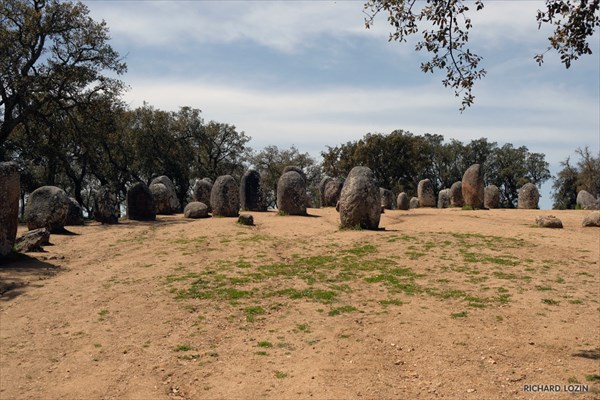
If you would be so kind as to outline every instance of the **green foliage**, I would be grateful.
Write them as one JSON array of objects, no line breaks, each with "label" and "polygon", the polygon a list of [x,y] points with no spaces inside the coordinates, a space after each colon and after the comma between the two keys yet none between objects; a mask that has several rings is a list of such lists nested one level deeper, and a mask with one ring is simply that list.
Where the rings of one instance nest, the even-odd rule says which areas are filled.
[{"label": "green foliage", "polygon": [[570,165],[570,157],[561,163],[562,168],[554,178],[552,195],[554,199],[553,208],[558,209],[581,209],[580,205],[576,203],[578,191],[585,190],[597,198],[600,198],[600,156],[594,157],[587,147],[575,149],[575,153],[580,157],[576,165]]},{"label": "green foliage", "polygon": [[[462,96],[461,112],[472,105],[475,98],[471,93],[475,83],[486,75],[486,70],[480,67],[481,57],[474,53],[467,47],[472,26],[470,5],[476,12],[484,8],[484,1],[467,2],[460,0],[432,0],[425,2],[394,0],[368,0],[364,7],[366,11],[365,25],[368,29],[373,25],[375,17],[382,11],[393,30],[389,37],[389,41],[406,42],[411,35],[423,36],[415,45],[417,51],[426,50],[432,57],[421,64],[421,70],[426,73],[441,70],[446,74],[442,81],[443,85],[454,90],[455,96]],[[555,30],[549,38],[550,45],[547,51],[553,49],[557,51],[563,64],[567,68],[583,54],[592,54],[588,40],[595,32],[600,23],[598,13],[600,6],[599,1],[553,0],[546,0],[546,10],[539,10],[536,17],[540,27],[544,24],[550,24]],[[544,59],[544,53],[535,55],[534,59],[541,65]]]}]

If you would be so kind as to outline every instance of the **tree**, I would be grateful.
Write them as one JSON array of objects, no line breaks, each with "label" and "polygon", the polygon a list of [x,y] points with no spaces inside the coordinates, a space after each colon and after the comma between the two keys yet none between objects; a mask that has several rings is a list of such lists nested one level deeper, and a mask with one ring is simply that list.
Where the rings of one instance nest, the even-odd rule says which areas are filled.
[{"label": "tree", "polygon": [[[421,64],[421,70],[426,73],[441,70],[445,71],[446,75],[442,82],[444,86],[452,88],[457,96],[462,96],[461,112],[474,103],[472,92],[475,82],[486,75],[485,69],[480,67],[482,57],[472,52],[467,46],[472,25],[467,2],[462,0],[369,0],[364,6],[367,14],[365,24],[368,29],[373,25],[375,17],[382,12],[386,14],[393,31],[389,37],[389,41],[406,42],[409,36],[421,33],[422,39],[416,43],[416,51],[425,50],[433,55],[430,60]],[[550,45],[547,51],[554,49],[559,53],[561,61],[567,68],[582,55],[592,53],[588,40],[600,25],[599,11],[600,7],[600,0],[546,0],[546,11],[538,11],[536,18],[540,27],[544,24],[554,25],[554,34],[549,37]],[[483,0],[478,0],[473,3],[476,12],[484,8]],[[533,58],[541,65],[544,60],[544,54],[538,54]]]},{"label": "tree", "polygon": [[576,208],[576,201],[579,191],[585,190],[597,198],[600,198],[600,156],[594,157],[587,146],[584,148],[579,148],[574,151],[579,156],[579,160],[575,165],[571,165],[569,157],[561,163],[562,168],[554,179],[553,186],[553,195],[554,201],[553,208],[560,209],[572,209]]},{"label": "tree", "polygon": [[126,71],[126,65],[120,58],[118,53],[108,44],[109,38],[108,29],[105,22],[96,22],[90,18],[88,8],[80,2],[52,0],[3,0],[0,4],[0,122],[0,159],[4,158],[4,145],[9,137],[20,125],[32,123],[36,120],[46,121],[56,110],[69,111],[83,104],[91,103],[97,97],[110,93],[115,97],[124,89],[123,82],[102,74],[106,71],[121,74]]}]

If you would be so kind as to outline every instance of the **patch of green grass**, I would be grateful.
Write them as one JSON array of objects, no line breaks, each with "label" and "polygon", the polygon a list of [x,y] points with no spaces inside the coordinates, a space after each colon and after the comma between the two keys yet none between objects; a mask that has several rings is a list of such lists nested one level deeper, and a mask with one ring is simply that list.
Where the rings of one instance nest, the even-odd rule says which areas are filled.
[{"label": "patch of green grass", "polygon": [[179,359],[188,361],[192,360],[196,360],[200,358],[201,357],[200,354],[187,354],[176,357]]},{"label": "patch of green grass", "polygon": [[585,376],[586,380],[586,381],[591,382],[596,382],[600,381],[600,375],[596,374],[590,374]]},{"label": "patch of green grass", "polygon": [[200,277],[201,276],[197,273],[187,273],[189,274],[179,275],[168,275],[165,279],[165,283],[169,284],[174,282],[183,281],[190,279],[196,279]]},{"label": "patch of green grass", "polygon": [[357,311],[357,309],[353,306],[349,305],[345,305],[345,306],[335,308],[329,311],[328,314],[330,316],[335,316],[339,315],[343,313],[348,313]]},{"label": "patch of green grass", "polygon": [[568,378],[568,383],[571,384],[580,384],[580,383],[577,378],[572,376]]},{"label": "patch of green grass", "polygon": [[282,379],[287,377],[288,375],[287,373],[280,371],[275,371],[275,377],[278,379]]},{"label": "patch of green grass", "polygon": [[578,304],[583,304],[583,301],[579,299],[575,299],[573,300],[569,300],[570,305],[571,304],[575,304],[580,305]]},{"label": "patch of green grass", "polygon": [[110,313],[108,309],[103,309],[98,312],[99,318],[100,321],[104,321],[109,314]]},{"label": "patch of green grass", "polygon": [[467,317],[468,314],[467,311],[463,311],[458,313],[453,313],[450,315],[452,319],[453,318],[463,318]]},{"label": "patch of green grass", "polygon": [[351,249],[345,250],[344,252],[356,255],[357,256],[362,257],[376,252],[377,248],[373,245],[369,244],[365,244],[367,245],[358,246]]},{"label": "patch of green grass", "polygon": [[300,290],[292,288],[288,288],[276,292],[277,295],[287,296],[291,299],[298,299],[305,298],[322,303],[327,304],[331,303],[335,300],[337,296],[336,292],[318,289],[307,288],[307,289]]},{"label": "patch of green grass", "polygon": [[306,323],[302,323],[304,324],[298,324],[296,327],[297,330],[304,333],[308,333],[311,332],[310,329],[309,325]]},{"label": "patch of green grass", "polygon": [[528,276],[518,275],[513,273],[509,273],[502,271],[494,271],[493,274],[496,278],[500,279],[511,280],[529,280],[532,278]]},{"label": "patch of green grass", "polygon": [[185,345],[177,345],[174,350],[174,351],[179,352],[184,352],[192,350],[192,347],[189,345],[183,344]]},{"label": "patch of green grass", "polygon": [[541,291],[548,291],[555,290],[551,287],[549,286],[545,286],[537,285],[535,286],[536,290]]},{"label": "patch of green grass", "polygon": [[388,300],[382,300],[378,301],[378,303],[384,306],[393,305],[399,306],[404,304],[401,300],[395,299],[392,299]]},{"label": "patch of green grass", "polygon": [[542,301],[544,304],[551,305],[559,305],[560,303],[561,302],[551,299],[542,299]]},{"label": "patch of green grass", "polygon": [[265,309],[260,306],[251,306],[253,307],[248,307],[244,308],[244,312],[246,316],[246,320],[249,322],[255,322],[255,316],[257,315],[261,315],[265,314]]},{"label": "patch of green grass", "polygon": [[559,276],[558,276],[555,281],[557,283],[561,284],[565,282],[564,278],[563,278]]},{"label": "patch of green grass", "polygon": [[496,317],[496,321],[499,322],[501,322],[505,319],[501,316],[497,315]]},{"label": "patch of green grass", "polygon": [[268,356],[268,352],[264,351],[258,351],[254,353],[257,355],[262,356]]},{"label": "patch of green grass", "polygon": [[259,347],[268,348],[272,348],[273,346],[273,344],[271,342],[267,341],[260,341],[262,342],[258,342],[257,345]]}]

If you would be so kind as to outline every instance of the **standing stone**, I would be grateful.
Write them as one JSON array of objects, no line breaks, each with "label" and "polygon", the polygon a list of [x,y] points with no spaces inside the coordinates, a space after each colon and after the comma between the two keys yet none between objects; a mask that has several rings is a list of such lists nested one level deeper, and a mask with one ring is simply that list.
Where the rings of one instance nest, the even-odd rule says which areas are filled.
[{"label": "standing stone", "polygon": [[211,211],[210,202],[210,198],[212,190],[213,185],[212,181],[208,178],[204,178],[200,180],[196,180],[193,186],[192,191],[192,198],[194,202],[201,202],[207,205],[209,213]]},{"label": "standing stone", "polygon": [[117,224],[120,213],[116,195],[108,186],[103,186],[94,194],[94,203],[93,212],[95,220],[104,224]]},{"label": "standing stone", "polygon": [[7,256],[11,251],[15,242],[18,225],[20,186],[20,176],[18,170],[17,164],[13,162],[2,162],[0,165],[0,256]]},{"label": "standing stone", "polygon": [[152,221],[156,219],[156,211],[152,193],[146,184],[142,182],[137,182],[128,190],[126,202],[127,204],[127,216],[129,220]]},{"label": "standing stone", "polygon": [[254,170],[248,170],[241,179],[240,188],[240,193],[239,193],[241,209],[247,211],[267,211],[267,208],[261,185],[261,178],[258,172]]},{"label": "standing stone", "polygon": [[484,192],[484,207],[487,209],[495,209],[500,208],[500,192],[498,187],[494,185],[490,185],[485,187]]},{"label": "standing stone", "polygon": [[416,197],[412,197],[409,202],[409,207],[410,209],[414,209],[419,208],[419,199]]},{"label": "standing stone", "polygon": [[321,207],[327,207],[325,199],[325,188],[328,182],[330,182],[334,179],[330,177],[325,177],[320,181],[319,185],[320,203]]},{"label": "standing stone", "polygon": [[151,181],[149,188],[152,194],[157,214],[170,214],[177,213],[180,208],[180,203],[176,192],[176,188],[172,181],[166,176],[159,176]]},{"label": "standing stone", "polygon": [[591,194],[584,190],[580,190],[577,196],[576,203],[581,209],[588,210],[600,209],[600,202]]},{"label": "standing stone", "polygon": [[324,190],[324,204],[321,206],[327,207],[331,207],[336,206],[339,200],[342,189],[344,184],[342,180],[338,179],[332,179],[326,183]]},{"label": "standing stone", "polygon": [[392,210],[396,208],[395,205],[395,201],[393,192],[391,190],[383,188],[380,188],[381,207],[384,209]]},{"label": "standing stone", "polygon": [[306,215],[306,182],[299,173],[294,170],[292,170],[283,174],[278,181],[277,186],[277,204],[279,212],[290,215]]},{"label": "standing stone", "polygon": [[465,171],[462,181],[462,193],[465,206],[469,206],[475,209],[481,209],[484,205],[484,188],[483,171],[480,164],[474,164]]},{"label": "standing stone", "polygon": [[282,175],[288,172],[293,171],[294,171],[301,175],[302,178],[305,182],[306,183],[308,182],[306,174],[303,170],[303,169],[297,166],[286,166],[283,171],[282,174]]},{"label": "standing stone", "polygon": [[453,207],[459,207],[459,208],[463,207],[464,203],[464,201],[462,191],[462,183],[461,181],[457,181],[451,186],[450,191],[450,205]]},{"label": "standing stone", "polygon": [[352,168],[344,184],[340,197],[340,204],[339,209],[342,228],[351,228],[360,227],[364,229],[378,229],[381,216],[381,206],[380,191],[373,173],[368,167],[359,167]]},{"label": "standing stone", "polygon": [[205,218],[209,217],[208,206],[201,202],[191,202],[186,205],[184,211],[184,217],[187,218],[197,219],[198,218]]},{"label": "standing stone", "polygon": [[450,205],[450,189],[444,189],[439,192],[438,197],[438,202],[437,207],[441,209],[444,208],[448,208]]},{"label": "standing stone", "polygon": [[75,198],[69,196],[69,207],[67,217],[65,224],[67,226],[84,225],[83,211],[80,205]]},{"label": "standing stone", "polygon": [[40,228],[46,228],[52,232],[60,231],[64,229],[65,224],[67,217],[70,202],[68,197],[62,189],[54,186],[42,186],[31,193],[26,204],[25,217],[29,231]]},{"label": "standing stone", "polygon": [[526,183],[521,189],[518,194],[518,209],[538,209],[538,203],[540,195],[538,190],[536,186],[532,183]]},{"label": "standing stone", "polygon": [[239,189],[233,177],[229,175],[224,175],[217,178],[212,188],[210,200],[213,216],[232,217],[238,217],[240,208]]},{"label": "standing stone", "polygon": [[418,184],[417,192],[417,196],[419,201],[419,207],[435,207],[436,203],[433,185],[429,179],[422,179]]},{"label": "standing stone", "polygon": [[399,210],[409,210],[410,208],[410,200],[408,196],[405,192],[402,192],[398,195],[397,200],[397,206]]}]

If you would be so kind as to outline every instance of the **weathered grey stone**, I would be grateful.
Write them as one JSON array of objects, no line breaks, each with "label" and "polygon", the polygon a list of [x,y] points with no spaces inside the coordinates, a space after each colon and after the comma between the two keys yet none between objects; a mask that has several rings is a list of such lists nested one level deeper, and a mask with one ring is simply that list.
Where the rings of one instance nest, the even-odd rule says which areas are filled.
[{"label": "weathered grey stone", "polygon": [[303,170],[303,169],[297,166],[286,166],[283,171],[282,174],[283,175],[288,172],[293,171],[294,171],[301,175],[302,178],[305,182],[306,183],[308,182],[306,174]]},{"label": "weathered grey stone", "polygon": [[586,216],[582,222],[582,226],[585,227],[600,227],[600,211],[595,211]]},{"label": "weathered grey stone", "polygon": [[321,205],[324,207],[331,207],[335,206],[339,200],[340,195],[344,184],[342,180],[338,179],[332,179],[327,182],[324,188],[324,203]]},{"label": "weathered grey stone", "polygon": [[382,188],[380,188],[381,207],[384,209],[392,210],[396,208],[394,195],[392,191],[388,189]]},{"label": "weathered grey stone", "polygon": [[248,214],[241,214],[238,218],[238,223],[242,225],[253,226],[254,224],[254,220],[252,215]]},{"label": "weathered grey stone", "polygon": [[328,182],[332,181],[334,179],[330,177],[325,176],[321,181],[320,180],[319,187],[320,203],[321,207],[327,207],[325,199],[325,188]]},{"label": "weathered grey stone", "polygon": [[28,199],[25,210],[25,218],[29,230],[46,227],[52,232],[60,231],[64,229],[70,202],[68,197],[62,189],[54,186],[42,186],[31,193]]},{"label": "weathered grey stone", "polygon": [[450,189],[442,189],[438,194],[438,200],[437,207],[441,209],[444,208],[448,208],[450,205]]},{"label": "weathered grey stone", "polygon": [[49,244],[50,232],[47,228],[39,228],[26,232],[18,238],[16,239],[15,246],[15,251],[22,253],[31,252],[36,252],[43,251],[42,246]]},{"label": "weathered grey stone", "polygon": [[290,170],[282,175],[278,181],[277,186],[277,204],[279,212],[283,214],[294,215],[306,215],[306,182],[299,173],[294,170]]},{"label": "weathered grey stone", "polygon": [[159,176],[151,181],[149,188],[152,194],[156,210],[156,214],[171,214],[179,212],[180,208],[180,203],[176,192],[176,188],[172,181],[166,176]]},{"label": "weathered grey stone", "polygon": [[536,224],[541,227],[548,228],[555,228],[562,229],[563,227],[562,221],[558,218],[554,216],[548,216],[544,217],[537,217],[536,220]]},{"label": "weathered grey stone", "polygon": [[417,192],[417,196],[419,200],[419,207],[436,207],[436,202],[433,185],[429,179],[423,179],[418,183]]},{"label": "weathered grey stone", "polygon": [[419,208],[419,199],[416,197],[412,197],[409,202],[409,207],[410,209],[414,209]]},{"label": "weathered grey stone", "polygon": [[459,208],[463,207],[464,203],[464,201],[462,191],[462,182],[460,181],[456,181],[458,182],[453,183],[450,189],[450,205],[453,207],[459,207]]},{"label": "weathered grey stone", "polygon": [[484,208],[489,209],[495,209],[500,208],[500,192],[498,187],[494,185],[489,185],[484,188]]},{"label": "weathered grey stone", "polygon": [[518,194],[518,209],[538,209],[538,203],[540,195],[536,185],[530,183],[526,183],[521,189]]},{"label": "weathered grey stone", "polygon": [[380,191],[373,172],[367,167],[360,166],[352,168],[344,184],[340,197],[340,204],[339,208],[341,224],[341,228],[354,228],[359,227],[365,229],[378,229],[381,216],[381,206]]},{"label": "weathered grey stone", "polygon": [[462,181],[462,193],[465,206],[469,206],[475,209],[481,209],[484,205],[484,189],[483,170],[479,164],[474,164],[465,171]]},{"label": "weathered grey stone", "polygon": [[240,185],[240,195],[239,193],[241,209],[248,211],[267,211],[267,207],[261,184],[261,178],[259,173],[254,170],[248,170],[242,177]]},{"label": "weathered grey stone", "polygon": [[184,217],[187,218],[197,219],[198,218],[205,218],[209,217],[209,213],[207,205],[201,202],[189,202],[184,209]]},{"label": "weathered grey stone", "polygon": [[224,175],[217,178],[212,188],[210,201],[212,210],[213,216],[232,217],[238,217],[240,208],[239,189],[233,177],[229,175]]},{"label": "weathered grey stone", "polygon": [[409,210],[410,208],[410,200],[408,196],[405,192],[402,192],[398,195],[397,200],[397,206],[399,210]]},{"label": "weathered grey stone", "polygon": [[584,190],[580,190],[577,196],[576,203],[581,209],[588,210],[594,210],[600,208],[600,202],[590,193]]},{"label": "weathered grey stone", "polygon": [[156,219],[156,211],[153,196],[150,190],[146,184],[142,182],[137,182],[128,190],[126,198],[127,208],[127,216],[129,220],[152,221]]},{"label": "weathered grey stone", "polygon": [[204,178],[200,180],[197,179],[194,184],[192,188],[192,198],[194,202],[201,202],[207,205],[209,213],[211,212],[210,199],[211,194],[213,185],[212,181],[208,178]]},{"label": "weathered grey stone", "polygon": [[69,207],[67,216],[65,226],[69,226],[84,225],[84,221],[82,208],[75,198],[69,197]]},{"label": "weathered grey stone", "polygon": [[94,194],[94,203],[93,212],[95,220],[104,224],[117,224],[120,213],[116,195],[108,186],[103,186]]},{"label": "weathered grey stone", "polygon": [[0,256],[7,256],[11,251],[15,242],[17,231],[18,223],[20,188],[20,177],[17,164],[13,162],[2,162],[0,165]]}]

